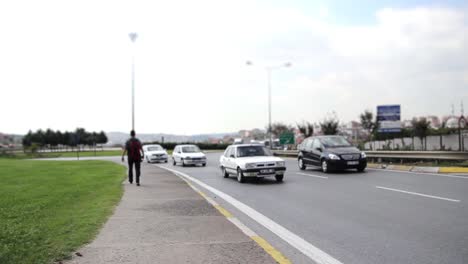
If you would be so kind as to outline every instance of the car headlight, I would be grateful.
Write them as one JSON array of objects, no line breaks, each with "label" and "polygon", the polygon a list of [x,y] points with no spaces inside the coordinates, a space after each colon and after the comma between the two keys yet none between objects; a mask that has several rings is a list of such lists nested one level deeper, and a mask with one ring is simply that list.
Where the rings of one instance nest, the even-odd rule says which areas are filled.
[{"label": "car headlight", "polygon": [[365,152],[361,152],[361,158],[366,158],[367,156]]},{"label": "car headlight", "polygon": [[276,166],[280,167],[284,167],[285,165],[285,161],[278,161],[277,163],[276,161]]},{"label": "car headlight", "polygon": [[334,154],[328,154],[328,157],[332,160],[340,160],[340,157]]},{"label": "car headlight", "polygon": [[246,169],[253,168],[257,167],[256,166],[256,164],[254,163],[246,163],[245,166]]}]

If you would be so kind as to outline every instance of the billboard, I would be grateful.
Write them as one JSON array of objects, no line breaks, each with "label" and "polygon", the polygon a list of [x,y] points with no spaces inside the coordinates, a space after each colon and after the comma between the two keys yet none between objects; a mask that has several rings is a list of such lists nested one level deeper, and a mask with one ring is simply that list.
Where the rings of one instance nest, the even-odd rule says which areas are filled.
[{"label": "billboard", "polygon": [[380,106],[377,106],[377,121],[379,125],[378,132],[381,133],[396,133],[401,132],[401,109],[400,105],[384,105]]}]

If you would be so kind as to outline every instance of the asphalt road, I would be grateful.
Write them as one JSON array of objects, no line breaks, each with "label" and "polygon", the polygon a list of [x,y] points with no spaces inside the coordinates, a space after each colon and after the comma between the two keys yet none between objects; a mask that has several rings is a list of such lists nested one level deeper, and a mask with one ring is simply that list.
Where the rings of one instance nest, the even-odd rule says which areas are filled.
[{"label": "asphalt road", "polygon": [[[408,263],[419,264],[468,264],[468,176],[448,177],[441,175],[420,174],[366,169],[365,173],[348,172],[325,174],[316,169],[299,170],[295,159],[287,158],[287,172],[283,183],[276,183],[273,178],[239,184],[233,175],[230,179],[223,178],[218,167],[220,153],[209,153],[207,167],[188,167],[174,166],[170,163],[144,166],[163,166],[185,173],[249,206],[342,263],[351,264]],[[294,263],[315,263],[308,257],[263,226],[254,221],[231,204],[211,193],[207,192],[248,226],[265,238]]]}]

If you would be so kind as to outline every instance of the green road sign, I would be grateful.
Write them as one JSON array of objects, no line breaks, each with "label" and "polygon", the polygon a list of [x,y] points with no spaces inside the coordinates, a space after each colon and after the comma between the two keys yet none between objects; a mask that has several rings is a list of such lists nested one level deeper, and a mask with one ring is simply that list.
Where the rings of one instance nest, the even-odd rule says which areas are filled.
[{"label": "green road sign", "polygon": [[295,144],[295,140],[294,133],[288,132],[281,134],[279,138],[280,140],[280,144],[283,145]]}]

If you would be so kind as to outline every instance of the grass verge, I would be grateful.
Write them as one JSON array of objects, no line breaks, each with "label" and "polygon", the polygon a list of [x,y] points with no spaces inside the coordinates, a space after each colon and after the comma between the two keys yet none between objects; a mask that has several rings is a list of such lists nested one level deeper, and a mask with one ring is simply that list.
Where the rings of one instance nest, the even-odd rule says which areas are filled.
[{"label": "grass verge", "polygon": [[[49,158],[77,157],[77,152],[42,152],[34,154],[27,153],[21,152],[15,152],[17,153],[0,154],[0,158],[21,159]],[[90,157],[99,156],[97,157],[106,156],[121,156],[123,150],[107,150],[101,151],[99,150],[95,152],[93,151],[79,151],[79,157]],[[172,155],[172,150],[167,150],[168,155]]]},{"label": "grass verge", "polygon": [[[35,154],[20,152],[11,153],[1,156],[5,158],[20,159],[24,159],[45,158],[54,158],[73,157],[77,157],[77,152],[40,152]],[[120,156],[122,152],[121,150],[107,150],[101,151],[99,150],[95,152],[93,151],[79,151],[79,157],[110,156]]]},{"label": "grass verge", "polygon": [[125,176],[125,167],[106,161],[37,161],[6,159],[0,159],[0,263],[4,264],[15,263],[50,263],[57,260],[68,258],[72,252],[84,244],[91,241],[111,213],[123,194],[122,180]]}]

